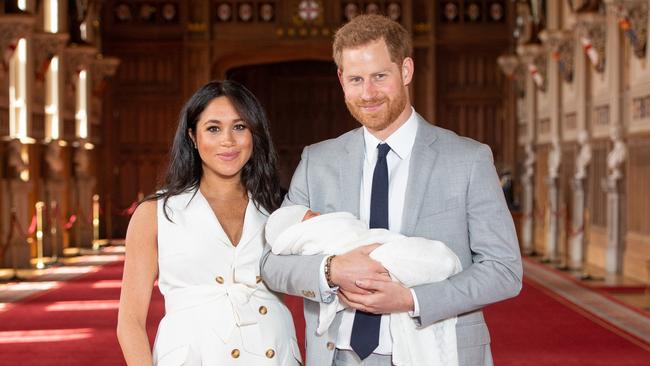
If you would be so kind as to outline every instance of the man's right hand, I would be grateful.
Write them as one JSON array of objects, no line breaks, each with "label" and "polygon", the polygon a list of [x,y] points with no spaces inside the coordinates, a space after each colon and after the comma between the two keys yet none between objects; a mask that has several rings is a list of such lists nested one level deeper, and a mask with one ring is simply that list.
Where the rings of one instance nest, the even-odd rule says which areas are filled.
[{"label": "man's right hand", "polygon": [[369,244],[340,255],[335,256],[332,260],[330,266],[330,277],[332,282],[345,292],[360,294],[369,294],[370,292],[359,287],[354,282],[359,279],[379,279],[387,275],[387,270],[378,262],[370,258],[369,254],[381,244]]}]

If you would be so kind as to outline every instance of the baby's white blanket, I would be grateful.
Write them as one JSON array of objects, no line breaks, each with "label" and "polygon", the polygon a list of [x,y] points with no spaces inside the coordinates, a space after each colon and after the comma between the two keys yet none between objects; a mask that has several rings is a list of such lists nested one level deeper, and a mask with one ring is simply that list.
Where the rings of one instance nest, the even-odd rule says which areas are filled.
[{"label": "baby's white blanket", "polygon": [[[369,255],[387,269],[393,279],[409,287],[443,280],[463,270],[458,257],[442,242],[415,237],[411,238],[382,229],[368,229],[366,225],[351,214],[343,212],[324,214],[285,228],[277,227],[287,222],[273,219],[273,215],[287,208],[281,208],[274,213],[267,223],[267,237],[273,253],[279,255],[342,254],[365,244],[382,243]],[[455,326],[456,318],[450,318],[419,329],[407,312],[390,314],[390,328],[393,340],[393,364],[400,365],[454,366],[458,364]],[[322,335],[332,323],[337,311],[344,309],[337,299],[328,305],[321,302],[317,334]]]}]

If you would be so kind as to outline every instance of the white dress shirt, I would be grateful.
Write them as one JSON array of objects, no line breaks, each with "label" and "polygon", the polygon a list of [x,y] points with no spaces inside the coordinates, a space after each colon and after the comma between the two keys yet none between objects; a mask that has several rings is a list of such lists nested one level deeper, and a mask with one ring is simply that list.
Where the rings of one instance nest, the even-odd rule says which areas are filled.
[{"label": "white dress shirt", "polygon": [[[373,174],[377,159],[377,145],[381,143],[387,143],[391,149],[386,157],[389,176],[389,230],[396,232],[401,232],[404,203],[409,172],[410,158],[417,131],[417,122],[413,108],[411,108],[411,114],[407,121],[388,137],[385,141],[381,141],[374,136],[364,127],[365,154],[364,158],[362,180],[360,188],[360,219],[368,224],[370,215],[370,202]],[[336,344],[339,349],[351,350],[350,340],[355,311],[347,308],[343,313]],[[381,319],[379,344],[374,353],[386,355],[392,354],[392,340],[389,328],[390,318],[388,314],[383,314]],[[327,303],[332,302],[337,289],[330,289],[325,278],[323,269],[325,261],[321,265],[321,280],[320,287],[323,301]],[[419,309],[417,299],[413,290],[411,290],[416,310],[409,315],[414,316],[419,316]]]}]

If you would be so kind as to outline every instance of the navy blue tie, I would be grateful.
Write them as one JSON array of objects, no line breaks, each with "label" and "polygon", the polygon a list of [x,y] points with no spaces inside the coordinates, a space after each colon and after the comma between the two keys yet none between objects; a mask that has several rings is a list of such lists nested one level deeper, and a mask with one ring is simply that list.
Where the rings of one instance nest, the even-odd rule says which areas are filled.
[{"label": "navy blue tie", "polygon": [[[371,194],[370,211],[370,217],[369,224],[370,228],[383,228],[388,229],[388,219],[389,215],[388,206],[388,191],[389,181],[386,157],[390,149],[388,144],[382,143],[377,146],[378,152],[378,156],[373,175]],[[356,311],[353,323],[350,343],[352,348],[362,360],[368,357],[377,347],[379,343],[379,335],[381,319],[381,315],[369,313],[361,311]]]}]

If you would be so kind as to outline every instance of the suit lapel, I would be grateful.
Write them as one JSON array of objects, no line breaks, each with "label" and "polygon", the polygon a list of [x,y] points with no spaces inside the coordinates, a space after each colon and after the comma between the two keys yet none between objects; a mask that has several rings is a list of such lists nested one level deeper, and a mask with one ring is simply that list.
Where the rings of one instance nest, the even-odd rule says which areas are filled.
[{"label": "suit lapel", "polygon": [[340,153],[339,168],[339,184],[341,195],[341,199],[339,209],[353,214],[359,218],[360,187],[362,178],[364,151],[363,129],[359,128],[352,133],[345,145],[345,149]]},{"label": "suit lapel", "polygon": [[434,142],[437,138],[434,127],[424,120],[421,116],[417,115],[418,119],[418,129],[410,159],[409,170],[409,174],[405,197],[402,220],[402,234],[409,236],[413,234],[423,202],[423,198],[430,180],[430,177],[434,167],[437,153],[433,146]]}]

